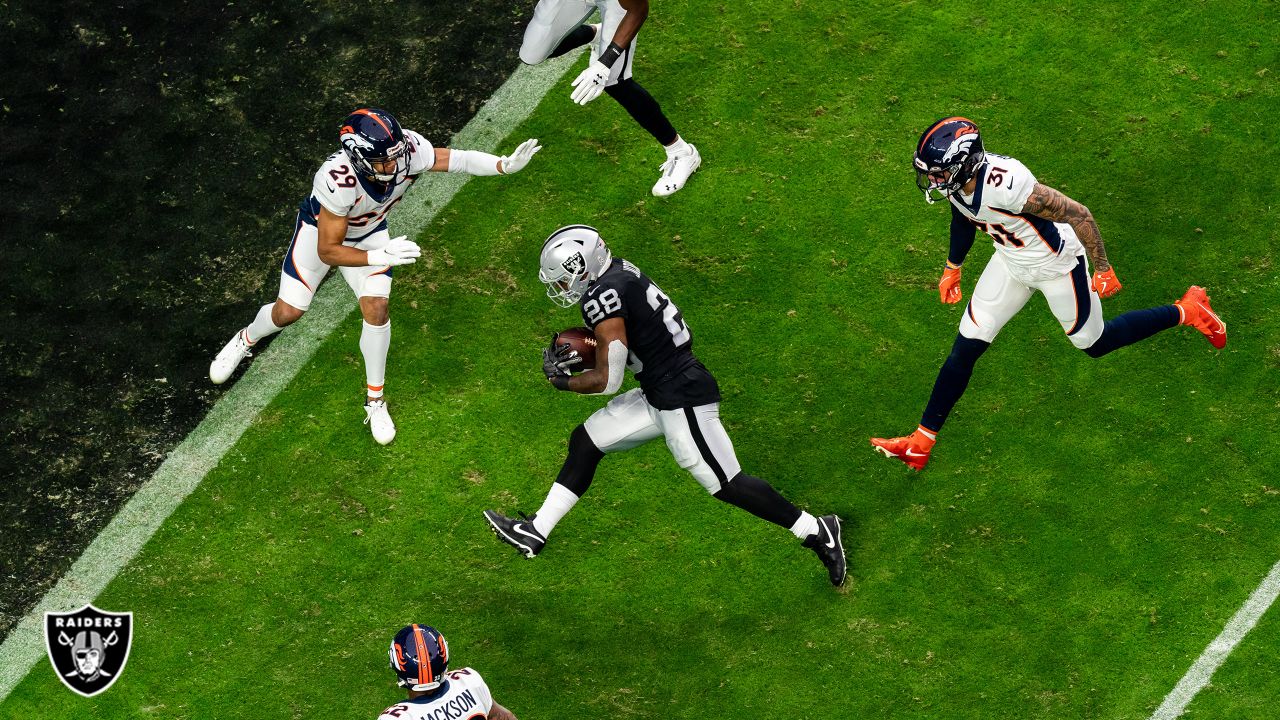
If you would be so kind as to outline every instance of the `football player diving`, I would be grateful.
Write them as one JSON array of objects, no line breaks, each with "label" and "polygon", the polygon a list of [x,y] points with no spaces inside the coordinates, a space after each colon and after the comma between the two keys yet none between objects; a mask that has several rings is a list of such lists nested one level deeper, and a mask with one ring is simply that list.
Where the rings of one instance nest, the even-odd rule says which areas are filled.
[{"label": "football player diving", "polygon": [[951,202],[950,249],[939,287],[940,301],[950,304],[962,300],[961,268],[979,229],[991,236],[995,250],[975,286],[950,353],[941,368],[917,429],[910,436],[870,439],[876,450],[917,470],[924,468],[948,414],[966,389],[976,363],[1005,324],[1025,305],[1035,291],[1040,290],[1071,343],[1094,359],[1178,325],[1188,325],[1201,332],[1216,349],[1226,346],[1226,325],[1213,311],[1204,288],[1192,285],[1176,303],[1127,312],[1104,322],[1100,299],[1114,296],[1121,288],[1089,208],[1040,182],[1015,158],[985,152],[977,126],[966,118],[948,117],[933,123],[921,136],[914,155],[917,184],[930,204],[940,195]]},{"label": "football player diving", "polygon": [[[520,51],[521,61],[536,66],[550,57],[558,57],[584,45],[595,43],[589,64],[572,83],[571,100],[583,106],[605,92],[614,98],[638,124],[651,134],[665,149],[667,160],[660,165],[661,176],[651,190],[654,196],[669,196],[680,190],[702,161],[696,148],[681,138],[654,98],[631,77],[637,33],[649,14],[649,0],[538,0],[532,19],[526,29]],[[601,24],[583,24],[596,8],[600,13]]]},{"label": "football player diving", "polygon": [[590,487],[598,464],[606,454],[625,451],[662,436],[678,465],[688,470],[712,496],[789,530],[826,565],[831,583],[839,587],[846,578],[846,562],[841,539],[841,520],[834,514],[817,517],[796,507],[762,479],[743,472],[719,416],[720,393],[716,380],[691,352],[692,334],[678,309],[661,289],[629,261],[613,257],[596,229],[581,224],[556,229],[541,247],[539,276],[553,302],[564,308],[579,303],[584,322],[594,333],[597,344],[595,367],[573,376],[569,369],[583,361],[568,343],[544,349],[543,372],[554,389],[585,394],[613,395],[619,391],[629,366],[641,386],[615,397],[570,433],[567,457],[540,510],[519,520],[488,509],[483,514],[498,537],[531,559],[540,553],[553,529]]},{"label": "football player diving", "polygon": [[388,308],[394,266],[414,263],[421,253],[417,244],[403,236],[389,237],[387,216],[424,171],[493,176],[519,172],[541,148],[534,138],[523,142],[511,155],[500,157],[484,152],[434,147],[418,133],[403,129],[394,117],[381,109],[358,109],[346,118],[338,131],[341,149],[330,156],[315,174],[310,195],[301,203],[292,238],[284,256],[277,300],[261,307],[252,323],[236,332],[211,363],[208,375],[214,384],[224,383],[257,343],[302,318],[331,267],[336,266],[357,297],[364,323],[359,343],[366,370],[365,420],[378,444],[389,444],[397,433],[384,399],[385,372],[391,332]]},{"label": "football player diving", "polygon": [[415,624],[402,628],[393,638],[388,653],[391,668],[398,678],[397,684],[408,692],[407,699],[388,707],[378,716],[382,720],[437,720],[441,718],[486,718],[490,720],[516,720],[516,716],[507,709],[493,700],[490,689],[478,672],[468,667],[452,671],[448,670],[449,652],[445,638],[431,626]]}]

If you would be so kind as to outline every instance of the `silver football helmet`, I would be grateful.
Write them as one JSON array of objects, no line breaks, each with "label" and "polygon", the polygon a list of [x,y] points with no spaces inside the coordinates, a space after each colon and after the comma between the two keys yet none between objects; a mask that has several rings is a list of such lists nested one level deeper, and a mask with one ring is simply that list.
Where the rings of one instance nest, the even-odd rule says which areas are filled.
[{"label": "silver football helmet", "polygon": [[547,238],[541,250],[539,278],[547,287],[547,296],[560,307],[570,307],[577,303],[590,285],[608,269],[611,263],[611,253],[596,229],[586,225],[570,225],[558,229]]}]

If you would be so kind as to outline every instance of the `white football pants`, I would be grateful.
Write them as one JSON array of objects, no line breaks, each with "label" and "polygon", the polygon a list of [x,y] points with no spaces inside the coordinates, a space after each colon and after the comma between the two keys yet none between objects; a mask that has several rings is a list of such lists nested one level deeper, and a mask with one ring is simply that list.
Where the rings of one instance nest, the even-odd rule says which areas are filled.
[{"label": "white football pants", "polygon": [[[303,222],[300,215],[297,220],[293,237],[283,260],[280,281],[279,298],[288,304],[303,311],[308,309],[317,290],[330,269],[329,265],[322,262],[318,254],[318,230],[316,226]],[[357,297],[389,297],[392,281],[391,268],[386,266],[368,266],[364,267],[339,267],[340,272]],[[344,242],[344,245],[362,250],[372,250],[384,247],[391,240],[386,228],[373,233],[357,242]]]},{"label": "white football pants", "polygon": [[715,494],[741,471],[733,446],[719,419],[719,403],[672,410],[659,410],[650,405],[638,387],[614,398],[604,407],[592,414],[584,423],[586,431],[597,448],[606,454],[628,450],[664,435],[668,447],[679,466],[689,471],[709,493]]},{"label": "white football pants", "polygon": [[973,290],[972,296],[960,323],[959,333],[967,338],[992,342],[1001,329],[1026,303],[1036,289],[1043,294],[1052,312],[1075,347],[1082,349],[1092,346],[1102,334],[1104,322],[1099,295],[1092,289],[1087,260],[1083,255],[1077,256],[1077,263],[1070,271],[1043,279],[1026,280],[1015,278],[1001,252],[994,252]]}]

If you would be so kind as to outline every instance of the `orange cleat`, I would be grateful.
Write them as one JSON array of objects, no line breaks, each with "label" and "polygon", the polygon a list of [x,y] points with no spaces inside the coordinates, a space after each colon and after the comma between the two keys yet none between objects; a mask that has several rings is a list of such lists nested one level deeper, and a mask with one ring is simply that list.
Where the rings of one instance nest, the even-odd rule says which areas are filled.
[{"label": "orange cleat", "polygon": [[1201,332],[1215,348],[1220,349],[1224,347],[1227,341],[1227,326],[1213,310],[1210,305],[1210,300],[1203,288],[1198,286],[1191,286],[1180,300],[1174,304],[1180,309],[1181,319],[1180,323],[1193,327]]},{"label": "orange cleat", "polygon": [[928,462],[931,450],[936,441],[936,437],[931,437],[920,427],[910,435],[896,438],[871,438],[870,442],[874,449],[887,457],[898,459],[914,470],[922,470]]}]

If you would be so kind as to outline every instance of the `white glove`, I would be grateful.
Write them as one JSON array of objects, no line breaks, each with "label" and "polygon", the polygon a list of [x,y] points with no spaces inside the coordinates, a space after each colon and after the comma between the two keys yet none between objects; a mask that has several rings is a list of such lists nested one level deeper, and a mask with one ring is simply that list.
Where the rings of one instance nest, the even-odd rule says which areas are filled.
[{"label": "white glove", "polygon": [[392,239],[382,248],[367,251],[367,262],[369,266],[396,266],[414,263],[421,254],[419,246],[402,235]]},{"label": "white glove", "polygon": [[588,66],[572,83],[575,88],[571,94],[571,100],[580,105],[584,105],[598,97],[604,90],[610,74],[610,68],[598,60],[593,59]]},{"label": "white glove", "polygon": [[513,174],[524,168],[533,156],[542,148],[536,139],[528,139],[519,145],[511,155],[499,158],[502,174]]}]

